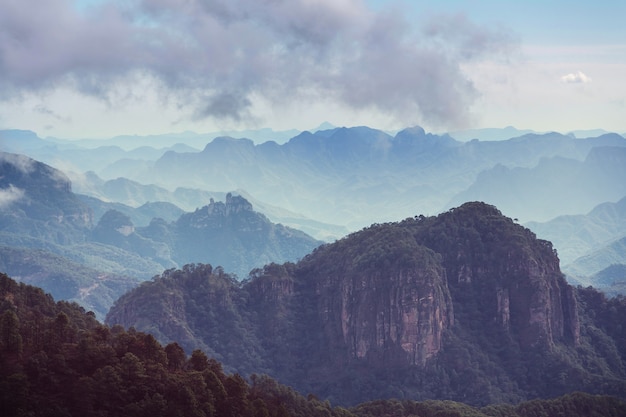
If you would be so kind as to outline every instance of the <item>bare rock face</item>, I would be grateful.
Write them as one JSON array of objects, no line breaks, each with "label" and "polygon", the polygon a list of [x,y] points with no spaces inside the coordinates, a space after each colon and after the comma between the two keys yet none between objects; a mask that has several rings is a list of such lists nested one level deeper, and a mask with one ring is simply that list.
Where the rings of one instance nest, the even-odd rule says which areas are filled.
[{"label": "bare rock face", "polygon": [[509,289],[511,307],[510,312],[513,318],[514,331],[518,334],[521,347],[526,348],[544,344],[551,349],[557,341],[577,345],[580,340],[580,326],[577,311],[577,303],[573,292],[573,288],[568,285],[558,269],[558,263],[548,262],[541,263],[531,259],[522,264],[520,273],[528,279],[513,283]]},{"label": "bare rock face", "polygon": [[322,271],[310,272],[317,275],[315,291],[317,318],[322,324],[324,337],[330,350],[342,353],[340,357],[331,358],[338,362],[364,361],[375,367],[422,365],[441,350],[443,332],[454,324],[454,316],[450,294],[447,287],[445,270],[440,266],[433,252],[416,244],[414,239],[403,231],[374,226],[366,232],[369,236],[356,245],[339,242],[332,248],[334,255],[343,260],[341,266],[325,276]]},{"label": "bare rock face", "polygon": [[[337,311],[332,311],[329,305],[321,311],[323,320],[339,322],[341,332],[339,336],[351,358],[362,359],[370,359],[373,364],[384,365],[389,361],[411,365],[422,365],[430,358],[436,355],[441,348],[442,332],[453,323],[453,315],[449,293],[442,284],[444,275],[426,272],[415,269],[394,271],[390,274],[365,274],[355,276],[343,282],[340,288]],[[324,304],[331,300],[325,299]]]}]

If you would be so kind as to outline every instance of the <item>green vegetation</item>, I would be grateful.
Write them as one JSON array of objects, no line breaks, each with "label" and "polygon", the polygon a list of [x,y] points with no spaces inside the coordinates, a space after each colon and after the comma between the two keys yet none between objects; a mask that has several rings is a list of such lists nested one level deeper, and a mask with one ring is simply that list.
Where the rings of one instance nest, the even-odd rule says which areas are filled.
[{"label": "green vegetation", "polygon": [[0,246],[0,271],[9,271],[15,276],[19,276],[22,282],[36,286],[48,288],[55,299],[79,302],[85,308],[94,312],[98,318],[103,319],[112,303],[124,293],[137,285],[139,280],[126,276],[103,272],[72,261],[67,258],[39,249],[31,249]]},{"label": "green vegetation", "polygon": [[481,409],[450,401],[426,401],[422,402],[390,400],[369,402],[350,409],[336,407],[312,395],[304,396],[264,375],[252,375],[248,381],[239,374],[226,374],[220,363],[199,350],[194,350],[189,357],[175,341],[163,347],[153,336],[132,329],[124,330],[121,326],[107,327],[96,321],[92,314],[73,303],[56,302],[40,289],[14,281],[4,274],[0,274],[0,409],[5,416],[59,416],[104,417],[108,416],[287,417],[372,417],[380,416],[415,417],[498,417],[502,416],[525,417],[545,416],[590,417],[618,417],[626,414],[626,403],[616,398],[577,393],[550,400],[535,400],[517,405],[491,405]]}]

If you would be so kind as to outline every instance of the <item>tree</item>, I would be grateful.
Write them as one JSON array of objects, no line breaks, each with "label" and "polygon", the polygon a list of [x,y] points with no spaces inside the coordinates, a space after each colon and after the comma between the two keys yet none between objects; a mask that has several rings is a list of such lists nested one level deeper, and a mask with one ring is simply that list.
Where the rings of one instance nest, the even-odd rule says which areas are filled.
[{"label": "tree", "polygon": [[191,357],[189,361],[189,364],[193,370],[199,371],[201,372],[209,368],[209,363],[208,358],[205,353],[198,349],[197,349],[192,352]]},{"label": "tree", "polygon": [[22,337],[20,333],[20,323],[18,318],[14,311],[8,310],[2,314],[0,321],[0,351],[4,353],[9,353],[21,355],[22,351]]},{"label": "tree", "polygon": [[181,370],[185,363],[187,358],[185,353],[182,347],[176,342],[172,342],[165,347],[165,352],[167,357],[168,363],[168,368],[171,370]]}]

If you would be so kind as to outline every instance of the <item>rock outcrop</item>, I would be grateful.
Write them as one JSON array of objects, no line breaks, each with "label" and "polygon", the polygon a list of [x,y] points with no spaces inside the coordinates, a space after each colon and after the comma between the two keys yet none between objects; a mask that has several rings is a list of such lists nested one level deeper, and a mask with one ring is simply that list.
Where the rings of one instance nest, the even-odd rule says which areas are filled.
[{"label": "rock outcrop", "polygon": [[[410,234],[384,227],[373,227],[362,233],[368,235],[361,243],[353,246],[352,238],[326,247],[303,262],[305,280],[315,281],[314,294],[309,295],[316,300],[318,319],[323,325],[324,333],[329,345],[344,352],[343,361],[364,360],[374,366],[385,367],[390,364],[403,365],[424,365],[427,360],[435,356],[441,348],[443,332],[455,323],[451,297],[447,287],[446,272],[439,264],[434,253],[425,247],[417,245]],[[324,251],[334,251],[333,256],[344,260],[330,273],[318,271],[317,260],[324,257]]]}]

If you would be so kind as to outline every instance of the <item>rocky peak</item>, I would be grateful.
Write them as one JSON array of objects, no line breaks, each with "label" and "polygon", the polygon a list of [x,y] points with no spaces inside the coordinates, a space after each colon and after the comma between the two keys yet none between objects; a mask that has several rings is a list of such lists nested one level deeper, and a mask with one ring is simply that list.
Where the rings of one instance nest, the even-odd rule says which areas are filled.
[{"label": "rocky peak", "polygon": [[225,202],[215,202],[213,198],[210,199],[210,204],[206,208],[207,214],[210,216],[220,216],[227,217],[233,214],[244,212],[253,212],[253,206],[244,198],[242,196],[232,195],[232,193],[227,193]]},{"label": "rocky peak", "polygon": [[212,197],[208,205],[196,210],[192,213],[188,213],[181,216],[177,224],[196,229],[215,228],[224,226],[226,222],[230,222],[235,218],[241,217],[240,214],[246,214],[249,221],[262,219],[268,221],[262,214],[254,212],[252,204],[248,202],[245,198],[228,193],[225,202],[215,201]]},{"label": "rocky peak", "polygon": [[99,221],[95,229],[96,232],[101,230],[114,231],[124,236],[128,236],[136,231],[129,216],[114,209],[110,209],[104,214]]}]

